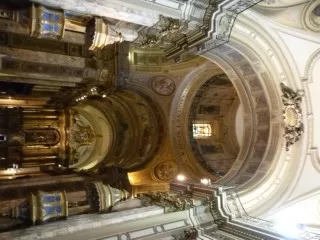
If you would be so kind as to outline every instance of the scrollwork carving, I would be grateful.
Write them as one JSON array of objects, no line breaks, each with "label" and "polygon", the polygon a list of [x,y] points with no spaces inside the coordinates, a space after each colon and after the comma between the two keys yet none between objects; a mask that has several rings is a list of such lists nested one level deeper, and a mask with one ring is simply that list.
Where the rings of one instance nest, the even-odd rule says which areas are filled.
[{"label": "scrollwork carving", "polygon": [[158,37],[154,35],[143,35],[141,38],[141,39],[140,43],[142,48],[151,48],[157,45],[160,41]]},{"label": "scrollwork carving", "polygon": [[137,198],[140,198],[144,206],[149,206],[153,204],[156,205],[160,206],[164,208],[165,213],[180,211],[188,209],[193,205],[193,203],[187,199],[183,199],[179,194],[171,192],[158,192],[154,193],[146,193],[142,194]]},{"label": "scrollwork carving", "polygon": [[184,231],[183,235],[179,236],[178,239],[181,240],[192,240],[197,239],[198,235],[198,233],[196,229],[194,228],[190,228],[192,229],[186,230]]},{"label": "scrollwork carving", "polygon": [[81,156],[87,151],[91,150],[90,146],[95,143],[94,142],[97,136],[95,134],[92,127],[84,116],[81,115],[77,110],[73,109],[70,112],[71,117],[69,133],[69,145],[71,152],[72,157],[71,161],[73,164],[79,161],[80,157]]},{"label": "scrollwork carving", "polygon": [[304,127],[302,122],[303,118],[301,109],[300,105],[305,92],[302,90],[294,91],[290,88],[282,83],[280,85],[283,93],[282,98],[283,106],[284,104],[283,114],[285,130],[284,136],[286,141],[286,150],[288,151],[292,145],[300,139],[300,137],[304,130]]},{"label": "scrollwork carving", "polygon": [[165,36],[176,31],[180,29],[181,24],[179,19],[169,18],[171,17],[165,17],[162,15],[160,15],[160,20],[158,24],[161,30],[160,31],[158,34],[161,36]]},{"label": "scrollwork carving", "polygon": [[159,17],[159,22],[148,32],[154,32],[155,28],[157,32],[152,34],[148,33],[141,34],[139,38],[139,41],[142,48],[150,48],[158,46],[160,46],[163,41],[165,43],[164,38],[170,34],[177,32],[181,27],[181,20],[168,17],[161,15]]}]

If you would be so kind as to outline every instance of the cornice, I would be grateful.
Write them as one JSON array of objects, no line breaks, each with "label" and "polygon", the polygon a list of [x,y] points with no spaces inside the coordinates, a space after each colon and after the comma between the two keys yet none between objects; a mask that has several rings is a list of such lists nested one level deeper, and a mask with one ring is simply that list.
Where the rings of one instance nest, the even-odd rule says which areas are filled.
[{"label": "cornice", "polygon": [[[202,1],[191,1],[184,6],[182,15],[184,18],[180,20],[159,15],[159,20],[153,27],[140,30],[139,35],[135,42],[146,48],[153,47],[159,47],[163,48],[168,59],[175,59],[177,62],[181,60],[190,58],[193,55],[199,55],[228,42],[230,37],[231,31],[238,14],[244,11],[263,0],[211,0],[206,3]],[[170,24],[163,24],[163,19]],[[171,27],[173,22],[175,27]]]}]

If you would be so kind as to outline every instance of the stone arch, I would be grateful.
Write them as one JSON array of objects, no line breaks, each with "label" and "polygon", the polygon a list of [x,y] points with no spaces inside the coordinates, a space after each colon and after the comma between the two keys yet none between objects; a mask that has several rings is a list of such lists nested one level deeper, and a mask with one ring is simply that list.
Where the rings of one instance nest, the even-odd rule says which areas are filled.
[{"label": "stone arch", "polygon": [[[258,22],[258,17],[252,10],[248,10],[238,18],[234,26],[230,41],[228,45],[235,50],[243,54],[257,74],[260,80],[263,90],[266,95],[266,100],[269,105],[270,125],[269,137],[267,150],[261,158],[261,162],[255,174],[245,184],[241,184],[238,188],[240,198],[246,210],[251,214],[256,216],[270,211],[270,209],[275,208],[292,190],[301,173],[301,168],[305,160],[301,161],[300,156],[305,154],[305,136],[288,152],[285,151],[283,138],[281,92],[279,88],[280,83],[283,82],[294,89],[301,86],[301,80],[299,76],[297,68],[291,56],[284,43],[267,24],[263,24],[261,18]],[[222,53],[213,52],[221,56]],[[219,51],[218,49],[213,51]]]}]

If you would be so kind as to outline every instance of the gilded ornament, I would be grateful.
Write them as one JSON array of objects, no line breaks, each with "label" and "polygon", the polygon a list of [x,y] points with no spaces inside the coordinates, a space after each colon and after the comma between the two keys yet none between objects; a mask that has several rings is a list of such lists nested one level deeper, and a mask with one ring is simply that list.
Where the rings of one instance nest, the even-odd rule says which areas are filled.
[{"label": "gilded ornament", "polygon": [[157,164],[154,170],[155,176],[159,179],[163,181],[167,181],[173,179],[176,174],[178,169],[176,163],[172,161],[167,161]]}]

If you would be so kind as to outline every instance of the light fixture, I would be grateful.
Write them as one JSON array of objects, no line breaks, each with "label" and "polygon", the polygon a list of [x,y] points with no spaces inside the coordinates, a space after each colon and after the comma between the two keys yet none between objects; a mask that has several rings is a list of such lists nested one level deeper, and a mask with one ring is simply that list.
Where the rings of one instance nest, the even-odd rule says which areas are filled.
[{"label": "light fixture", "polygon": [[186,177],[184,175],[180,174],[178,175],[177,176],[177,180],[180,181],[185,181],[186,179]]}]

